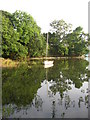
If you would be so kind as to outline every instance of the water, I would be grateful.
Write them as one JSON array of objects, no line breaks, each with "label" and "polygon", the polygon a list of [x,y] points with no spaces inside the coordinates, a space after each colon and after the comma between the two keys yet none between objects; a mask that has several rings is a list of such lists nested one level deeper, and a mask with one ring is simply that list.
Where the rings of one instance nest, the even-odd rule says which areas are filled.
[{"label": "water", "polygon": [[2,89],[3,95],[2,97],[3,101],[3,118],[88,118],[88,67],[88,62],[85,60],[78,60],[72,59],[74,60],[55,60],[54,62],[54,66],[50,68],[46,69],[44,68],[43,61],[30,61],[30,63],[22,65],[21,66],[17,68],[9,69],[4,68],[3,71],[2,75],[3,81]]}]

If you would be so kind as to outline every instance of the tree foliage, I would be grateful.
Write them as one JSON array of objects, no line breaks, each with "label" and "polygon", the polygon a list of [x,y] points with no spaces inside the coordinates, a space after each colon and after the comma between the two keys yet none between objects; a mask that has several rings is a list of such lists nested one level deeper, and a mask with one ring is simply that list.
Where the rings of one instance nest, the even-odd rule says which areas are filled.
[{"label": "tree foliage", "polygon": [[72,33],[68,34],[64,40],[65,42],[66,40],[66,45],[68,48],[68,55],[71,55],[76,56],[77,54],[77,56],[86,54],[88,51],[87,46],[88,48],[87,40],[86,42],[87,33],[86,35],[83,31],[83,28],[79,26],[79,28],[78,26],[75,30],[74,29]]},{"label": "tree foliage", "polygon": [[45,47],[44,47],[45,41],[44,37],[41,34],[41,30],[39,26],[37,25],[32,16],[24,12],[18,11],[14,12],[16,13],[11,14],[7,12],[3,11],[2,12],[2,29],[3,27],[2,32],[2,52],[3,50],[2,56],[6,58],[9,57],[13,59],[13,58],[24,57],[28,56],[31,57],[37,56],[41,56],[45,54],[44,51]]},{"label": "tree foliage", "polygon": [[[76,29],[72,31],[71,27],[73,26],[71,24],[67,24],[64,20],[56,20],[54,21],[50,24],[52,28],[51,31],[53,32],[49,32],[49,52],[50,56],[80,56],[88,53],[88,39],[87,41],[88,34],[86,34],[83,32],[83,28],[80,26],[76,28]],[[45,37],[45,34],[44,35]]]},{"label": "tree foliage", "polygon": [[[2,12],[2,29],[0,29],[0,31],[2,34],[2,57],[7,58],[15,59],[19,58],[30,57],[38,57],[45,56],[46,54],[46,35],[45,33],[41,34],[41,30],[39,26],[37,24],[34,19],[31,15],[21,11],[17,11],[12,14],[8,12],[5,11],[0,11],[1,12]],[[49,51],[49,56],[79,56],[87,53],[88,52],[87,48],[89,41],[89,35],[84,33],[82,27],[78,27],[74,30],[72,32],[72,25],[67,23],[63,20],[62,19],[60,20],[55,20],[51,23],[50,24],[51,28],[51,32],[48,33],[49,37]]]}]

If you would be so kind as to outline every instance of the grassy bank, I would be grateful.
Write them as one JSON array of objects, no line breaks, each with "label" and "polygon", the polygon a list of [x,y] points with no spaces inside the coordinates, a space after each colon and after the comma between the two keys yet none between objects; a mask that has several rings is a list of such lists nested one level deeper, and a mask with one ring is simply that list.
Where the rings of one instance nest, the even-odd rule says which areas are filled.
[{"label": "grassy bank", "polygon": [[17,67],[19,63],[18,61],[14,61],[10,59],[8,59],[0,58],[0,67]]}]

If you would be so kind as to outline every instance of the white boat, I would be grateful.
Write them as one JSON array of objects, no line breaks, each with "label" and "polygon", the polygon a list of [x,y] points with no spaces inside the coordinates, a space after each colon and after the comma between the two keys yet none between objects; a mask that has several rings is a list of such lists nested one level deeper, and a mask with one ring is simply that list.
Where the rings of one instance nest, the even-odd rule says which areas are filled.
[{"label": "white boat", "polygon": [[44,62],[44,68],[48,68],[53,66],[53,62],[55,61],[49,61],[47,60],[48,48],[48,32],[47,34],[47,38],[46,51],[46,60]]},{"label": "white boat", "polygon": [[49,65],[53,64],[54,61],[50,61],[46,60],[45,62],[44,60],[44,65]]},{"label": "white boat", "polygon": [[48,68],[53,66],[53,64],[54,66],[53,61],[44,61],[44,68]]}]

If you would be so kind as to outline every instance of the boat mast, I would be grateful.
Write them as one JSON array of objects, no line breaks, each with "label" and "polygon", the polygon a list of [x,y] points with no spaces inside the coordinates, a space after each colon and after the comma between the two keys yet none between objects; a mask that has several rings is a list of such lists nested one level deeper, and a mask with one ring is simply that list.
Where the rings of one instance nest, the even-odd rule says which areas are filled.
[{"label": "boat mast", "polygon": [[48,50],[48,32],[47,34],[47,38],[46,49],[46,58],[47,60]]}]

